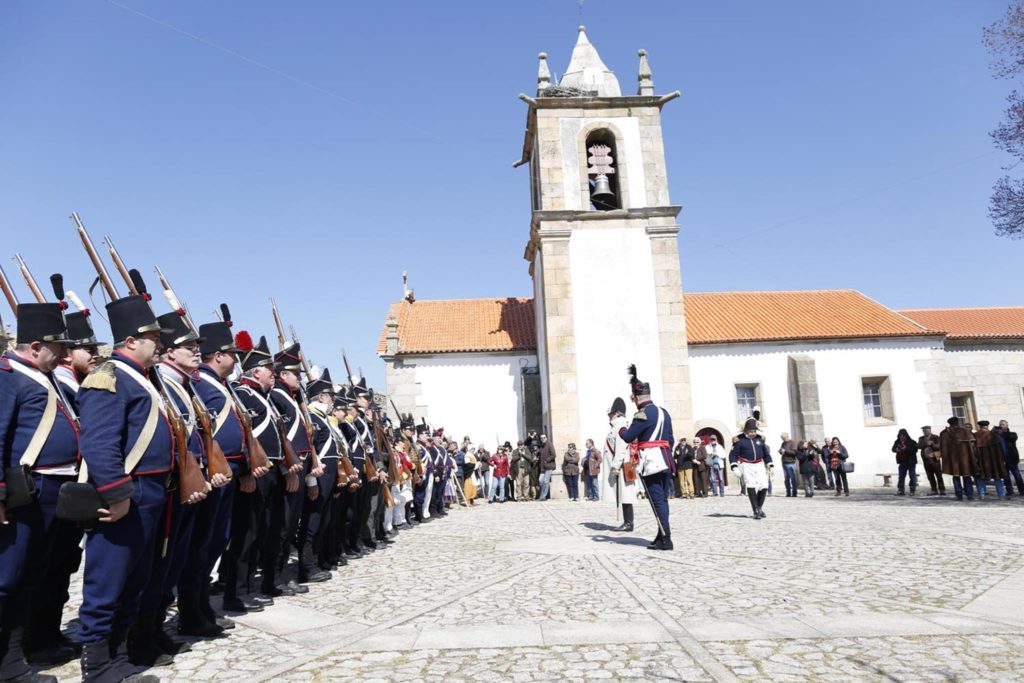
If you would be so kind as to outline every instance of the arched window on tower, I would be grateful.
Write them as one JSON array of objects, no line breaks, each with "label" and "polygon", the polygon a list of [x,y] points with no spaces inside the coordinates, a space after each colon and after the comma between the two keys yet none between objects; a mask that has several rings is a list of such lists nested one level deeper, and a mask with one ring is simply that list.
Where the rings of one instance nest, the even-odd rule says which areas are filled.
[{"label": "arched window on tower", "polygon": [[617,171],[618,160],[614,134],[606,129],[600,129],[589,134],[586,141],[587,167],[590,206],[591,210],[605,211],[622,208]]}]

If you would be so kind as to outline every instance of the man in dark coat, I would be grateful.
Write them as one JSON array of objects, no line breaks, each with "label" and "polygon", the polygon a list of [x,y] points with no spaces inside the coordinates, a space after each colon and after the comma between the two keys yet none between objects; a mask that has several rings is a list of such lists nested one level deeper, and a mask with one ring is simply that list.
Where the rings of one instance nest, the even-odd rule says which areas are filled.
[{"label": "man in dark coat", "polygon": [[982,499],[986,494],[986,485],[988,480],[994,480],[998,498],[1003,499],[1006,495],[1004,480],[1008,475],[998,434],[989,430],[990,421],[983,420],[978,422],[979,429],[974,434],[977,450],[978,470],[976,480],[979,495]]},{"label": "man in dark coat", "polygon": [[540,437],[540,447],[538,451],[538,461],[540,469],[540,492],[538,500],[547,500],[550,496],[550,486],[553,473],[556,468],[557,457],[552,443],[548,440],[547,435],[543,434]]},{"label": "man in dark coat", "polygon": [[929,495],[945,495],[944,481],[942,477],[941,446],[939,436],[933,433],[930,425],[921,427],[922,435],[918,440],[918,450],[920,454],[923,467],[931,488]]},{"label": "man in dark coat", "polygon": [[1007,470],[1005,481],[1007,495],[1012,495],[1013,481],[1017,483],[1018,495],[1024,496],[1024,480],[1019,469],[1020,458],[1017,446],[1017,434],[1009,430],[1009,426],[1007,420],[1001,420],[998,427],[997,432]]},{"label": "man in dark coat", "polygon": [[676,497],[680,498],[685,497],[690,499],[694,498],[693,473],[695,449],[689,444],[687,438],[681,438],[674,451],[674,456],[677,473],[676,479],[678,484]]},{"label": "man in dark coat", "polygon": [[954,416],[947,420],[947,426],[940,435],[940,450],[942,454],[942,473],[953,477],[954,492],[958,500],[963,500],[964,496],[969,500],[973,500],[973,490],[972,477],[975,473],[976,457],[974,437],[969,430],[961,426],[958,418]]}]

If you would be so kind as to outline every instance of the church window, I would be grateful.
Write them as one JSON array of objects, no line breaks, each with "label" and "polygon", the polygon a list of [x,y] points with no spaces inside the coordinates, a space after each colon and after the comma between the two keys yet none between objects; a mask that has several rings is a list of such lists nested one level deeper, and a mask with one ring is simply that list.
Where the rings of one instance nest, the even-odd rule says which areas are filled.
[{"label": "church window", "polygon": [[[752,416],[754,408],[760,406],[760,384],[735,384],[737,415],[737,424],[742,425],[748,418]],[[760,422],[765,420],[763,412],[760,417]]]},{"label": "church window", "polygon": [[862,394],[864,421],[866,426],[878,426],[891,425],[895,420],[891,383],[889,377],[863,377],[862,382]]},{"label": "church window", "polygon": [[953,416],[957,417],[961,426],[965,426],[971,429],[976,422],[976,413],[974,405],[974,397],[973,392],[959,392],[951,394],[951,404]]},{"label": "church window", "polygon": [[605,211],[622,208],[619,190],[618,171],[618,161],[614,135],[608,130],[602,129],[593,132],[588,136],[585,144],[589,193],[589,203],[591,210]]}]

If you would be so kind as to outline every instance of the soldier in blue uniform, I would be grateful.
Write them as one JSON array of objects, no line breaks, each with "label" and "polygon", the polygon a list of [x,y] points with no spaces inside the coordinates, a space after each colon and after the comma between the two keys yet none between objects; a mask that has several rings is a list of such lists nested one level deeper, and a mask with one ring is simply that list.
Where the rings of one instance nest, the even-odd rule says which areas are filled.
[{"label": "soldier in blue uniform", "polygon": [[429,521],[429,517],[424,516],[424,506],[429,507],[428,491],[431,487],[434,474],[433,463],[430,450],[429,437],[429,428],[424,422],[415,426],[417,442],[416,452],[424,470],[422,480],[414,488],[413,510],[415,518],[418,523]]},{"label": "soldier in blue uniform", "polygon": [[[386,471],[382,455],[379,451],[369,419],[371,400],[371,394],[365,379],[361,377],[352,384],[352,392],[355,402],[357,416],[353,424],[362,442],[366,458],[371,459],[378,475],[374,479],[367,482],[368,491],[364,498],[363,522],[360,528],[361,541],[364,546],[372,549],[391,543],[390,539],[385,538],[383,532],[383,514],[385,506],[381,487],[386,479]],[[364,460],[364,474],[366,469]]]},{"label": "soldier in blue uniform", "polygon": [[60,304],[20,304],[17,310],[18,329],[15,349],[0,358],[0,524],[0,680],[39,683],[56,681],[56,677],[32,673],[25,658],[22,647],[24,619],[31,608],[29,600],[40,574],[29,569],[43,561],[48,536],[54,528],[56,499],[62,481],[75,476],[79,447],[78,428],[64,396],[58,390],[53,372],[67,353],[66,325]]},{"label": "soldier in blue uniform", "polygon": [[199,582],[200,598],[198,606],[208,621],[215,621],[216,617],[209,603],[209,575],[220,558],[224,585],[223,609],[229,612],[258,612],[273,602],[272,598],[256,596],[239,596],[237,576],[240,551],[245,542],[248,507],[252,504],[256,478],[265,475],[268,470],[250,468],[243,429],[228,380],[236,365],[238,349],[231,331],[230,312],[224,320],[201,325],[198,332],[203,339],[199,346],[202,362],[193,380],[194,387],[208,409],[215,417],[213,428],[214,438],[222,449],[232,471],[232,483],[219,490],[220,496],[211,495],[210,499],[218,498],[212,520],[210,535],[203,561],[198,568],[203,572]]},{"label": "soldier in blue uniform", "polygon": [[[240,333],[236,337],[236,346],[242,349],[241,365],[243,374],[235,392],[251,417],[254,437],[259,441],[271,465],[271,473],[256,480],[256,546],[251,552],[256,554],[262,575],[260,593],[270,597],[308,592],[308,589],[292,580],[278,585],[278,560],[281,553],[285,522],[285,501],[286,489],[298,491],[297,473],[303,468],[301,463],[293,465],[291,471],[284,466],[284,454],[277,423],[278,417],[268,397],[274,385],[274,360],[265,337],[261,337],[257,344],[253,344],[248,333]],[[256,562],[250,559],[247,569],[246,586],[251,581]],[[253,555],[243,552],[243,561]]]},{"label": "soldier in blue uniform", "polygon": [[294,342],[274,355],[275,382],[270,394],[270,400],[282,419],[286,435],[302,465],[297,475],[296,488],[286,487],[281,562],[286,561],[297,532],[306,491],[306,476],[318,477],[323,472],[313,467],[311,429],[306,423],[301,407],[302,397],[300,345]]},{"label": "soldier in blue uniform", "polygon": [[[71,576],[79,570],[82,554],[80,544],[83,534],[81,525],[57,518],[47,528],[45,546],[39,555],[41,567],[31,567],[29,576],[40,577],[31,599],[32,606],[25,629],[24,644],[28,662],[54,664],[77,659],[80,654],[80,647],[62,634],[61,627],[64,607],[70,598],[69,589]],[[94,334],[87,309],[66,314],[67,336],[71,342],[69,354],[53,372],[59,388],[67,402],[68,411],[77,414],[76,396],[81,382],[97,364],[99,342]],[[77,465],[61,474],[50,472],[47,476],[50,483],[73,481]],[[57,301],[64,302],[63,278],[57,274],[50,278],[54,283]],[[47,518],[52,518],[55,510],[50,503],[47,507]]]},{"label": "soldier in blue uniform", "polygon": [[745,422],[743,434],[733,446],[729,456],[731,470],[738,476],[750,499],[754,520],[766,517],[763,508],[769,485],[767,469],[772,462],[770,448],[758,433],[757,418],[751,417]]},{"label": "soldier in blue uniform", "polygon": [[[81,425],[80,449],[88,479],[104,502],[97,525],[87,532],[83,589],[78,636],[83,646],[81,666],[85,682],[119,681],[135,674],[135,668],[128,661],[125,642],[126,631],[137,615],[140,600],[149,580],[166,503],[166,494],[174,466],[174,437],[153,373],[162,348],[161,327],[148,303],[149,296],[143,292],[110,302],[106,307],[114,344],[112,357],[86,377],[78,396]],[[133,680],[155,682],[160,680],[154,676],[137,676]]]},{"label": "soldier in blue uniform", "polygon": [[674,475],[674,462],[671,456],[674,441],[671,418],[667,411],[655,405],[651,400],[649,384],[638,379],[635,364],[629,367],[632,400],[638,409],[628,427],[620,428],[619,437],[630,445],[630,456],[636,461],[638,473],[642,478],[659,527],[658,535],[647,548],[662,550],[673,550],[673,545],[669,523],[669,509],[668,498],[672,489],[672,479]]},{"label": "soldier in blue uniform", "polygon": [[334,389],[329,370],[325,368],[319,377],[307,384],[306,391],[309,398],[309,412],[313,428],[313,449],[324,471],[319,477],[307,476],[307,492],[297,540],[299,556],[298,579],[299,583],[315,583],[330,580],[331,573],[319,567],[320,549],[330,521],[330,507],[337,479],[338,451],[329,420],[329,416],[333,409]]},{"label": "soldier in blue uniform", "polygon": [[430,449],[430,456],[433,463],[434,482],[429,509],[432,515],[438,517],[443,517],[447,515],[444,503],[444,495],[451,469],[447,464],[446,451],[442,445],[443,429],[433,431]]},{"label": "soldier in blue uniform", "polygon": [[[151,579],[141,599],[139,616],[128,632],[128,652],[131,663],[144,666],[162,666],[170,663],[174,654],[190,649],[187,644],[179,645],[166,634],[163,627],[167,611],[174,600],[174,592],[190,549],[197,507],[206,498],[206,494],[194,493],[187,503],[182,503],[177,491],[170,491],[160,542],[156,546]],[[196,458],[198,467],[205,467],[205,454],[190,391],[190,377],[199,365],[199,337],[189,329],[182,315],[172,311],[156,318],[163,328],[171,331],[160,334],[164,349],[162,360],[157,369],[166,396],[173,404],[172,408],[184,421],[188,441],[187,456]]]},{"label": "soldier in blue uniform", "polygon": [[351,518],[347,527],[346,554],[351,557],[359,557],[366,553],[376,550],[376,544],[364,532],[370,516],[373,494],[367,474],[366,459],[373,456],[368,450],[369,443],[365,434],[365,422],[362,421],[357,404],[357,390],[355,385],[348,390],[345,420],[339,426],[347,445],[350,460],[359,477],[360,485],[353,494],[350,502]]}]

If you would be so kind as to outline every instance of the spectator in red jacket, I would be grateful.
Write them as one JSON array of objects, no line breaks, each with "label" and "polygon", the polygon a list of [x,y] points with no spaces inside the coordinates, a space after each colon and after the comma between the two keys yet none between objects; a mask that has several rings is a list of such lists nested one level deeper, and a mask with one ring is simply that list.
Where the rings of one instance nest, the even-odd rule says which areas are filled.
[{"label": "spectator in red jacket", "polygon": [[490,503],[494,502],[496,494],[500,503],[505,503],[505,486],[509,473],[510,466],[509,459],[509,453],[511,449],[511,444],[506,441],[504,445],[498,448],[496,453],[490,459],[490,463],[492,471],[492,486],[489,494],[488,501]]}]

